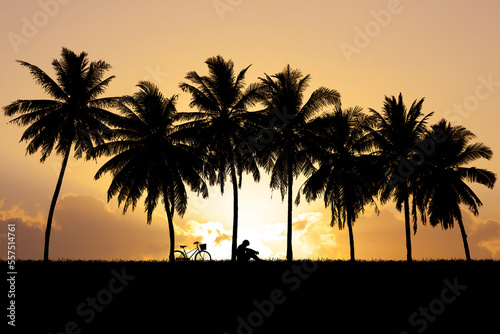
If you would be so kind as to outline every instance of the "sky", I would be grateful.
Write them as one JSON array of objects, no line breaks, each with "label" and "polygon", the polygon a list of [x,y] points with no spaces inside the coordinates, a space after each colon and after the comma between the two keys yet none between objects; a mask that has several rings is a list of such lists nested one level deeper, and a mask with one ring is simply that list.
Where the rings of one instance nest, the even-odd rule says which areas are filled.
[{"label": "sky", "polygon": [[[177,87],[189,70],[207,74],[205,59],[217,55],[234,60],[236,72],[251,64],[246,77],[247,84],[255,82],[266,73],[270,75],[279,72],[288,64],[313,77],[305,98],[321,86],[339,90],[343,107],[359,105],[367,112],[369,108],[380,110],[385,96],[402,94],[408,107],[415,100],[425,97],[423,113],[435,112],[429,123],[436,123],[443,117],[474,132],[478,141],[489,145],[495,154],[492,160],[476,161],[473,165],[499,173],[500,167],[497,121],[500,103],[499,20],[500,2],[494,0],[462,1],[444,0],[310,1],[217,0],[119,1],[71,0],[1,1],[0,105],[4,106],[17,99],[46,98],[45,94],[16,59],[27,61],[54,75],[50,64],[65,46],[76,53],[87,52],[90,60],[104,60],[113,66],[107,74],[116,76],[103,96],[119,96],[133,93],[139,80],[153,81],[167,97],[179,93],[178,111],[189,111],[190,96]],[[92,177],[107,158],[89,161],[73,159],[69,161],[55,214],[50,251],[51,259],[160,260],[168,258],[169,238],[165,212],[158,207],[151,225],[146,225],[146,216],[141,205],[123,215],[115,199],[107,201],[106,192],[111,180],[109,175],[95,182]],[[7,223],[16,224],[16,256],[23,259],[42,259],[46,218],[63,158],[53,155],[41,165],[40,154],[25,155],[26,142],[18,142],[24,129],[8,123],[9,119],[0,113],[0,244],[7,244]],[[250,176],[244,177],[240,195],[239,243],[246,238],[262,258],[283,258],[286,251],[286,203],[282,202],[280,193],[269,189],[269,177],[262,171],[261,183],[254,183]],[[176,248],[182,244],[190,245],[197,240],[205,242],[214,259],[229,259],[232,229],[232,189],[229,180],[223,196],[218,187],[210,188],[210,197],[206,201],[191,193],[185,217],[175,216]],[[294,258],[349,259],[348,231],[330,227],[330,214],[321,199],[308,204],[304,199],[293,211]],[[355,250],[357,259],[402,260],[406,258],[404,220],[392,201],[382,205],[378,216],[370,206],[354,225]],[[462,209],[472,257],[478,259],[500,259],[500,191],[498,186],[492,190],[480,185],[471,185],[484,204],[477,217]],[[440,259],[465,258],[458,224],[448,231],[419,223],[418,232],[412,236],[413,259]],[[294,196],[305,178],[295,180]]]}]

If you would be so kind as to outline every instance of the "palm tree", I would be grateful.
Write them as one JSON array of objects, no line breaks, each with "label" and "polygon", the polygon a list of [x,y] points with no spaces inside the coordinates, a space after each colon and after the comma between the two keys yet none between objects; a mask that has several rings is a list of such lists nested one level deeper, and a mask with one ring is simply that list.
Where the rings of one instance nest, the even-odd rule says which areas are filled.
[{"label": "palm tree", "polygon": [[200,112],[181,113],[183,120],[191,121],[183,125],[184,129],[192,129],[192,143],[206,151],[209,157],[209,163],[217,173],[210,173],[210,185],[218,184],[223,195],[226,178],[229,174],[233,187],[233,232],[232,239],[231,260],[235,262],[238,233],[238,188],[241,188],[242,172],[252,173],[254,180],[259,182],[260,178],[259,170],[255,160],[246,158],[238,152],[238,147],[255,129],[258,113],[248,111],[247,108],[254,106],[258,99],[258,85],[252,83],[245,89],[245,75],[250,66],[243,68],[236,77],[234,70],[234,64],[232,60],[226,61],[220,55],[206,60],[209,71],[209,76],[201,76],[195,71],[187,73],[186,77],[192,84],[181,82],[179,87],[185,92],[192,94],[190,108],[196,107]]},{"label": "palm tree", "polygon": [[[416,176],[415,168],[410,164],[417,148],[416,143],[420,142],[425,134],[427,120],[434,113],[422,114],[422,106],[424,99],[414,101],[408,110],[404,104],[401,92],[397,100],[395,96],[385,98],[382,113],[369,109],[375,119],[376,125],[368,128],[374,142],[377,152],[386,163],[387,178],[385,183],[381,186],[380,197],[382,205],[391,198],[395,198],[397,211],[401,211],[403,204],[404,206],[407,258],[408,263],[412,261],[410,222],[410,212],[409,205],[410,197],[413,192],[413,180]],[[416,225],[414,221],[414,232]]]},{"label": "palm tree", "polygon": [[208,197],[208,188],[203,180],[204,166],[204,159],[195,148],[189,146],[182,142],[182,131],[177,131],[175,124],[178,119],[175,105],[177,96],[165,97],[154,84],[142,80],[138,85],[140,91],[131,97],[124,97],[119,105],[124,118],[113,131],[113,141],[107,143],[96,148],[96,155],[108,154],[114,156],[101,167],[95,175],[95,179],[99,179],[103,174],[109,172],[114,176],[107,192],[108,200],[117,195],[119,205],[124,202],[123,212],[125,213],[130,205],[134,209],[143,193],[147,193],[144,204],[147,215],[147,223],[151,224],[153,212],[161,198],[167,215],[170,238],[170,249],[169,260],[174,262],[175,234],[173,220],[175,211],[181,216],[186,212],[188,195],[184,183],[190,185],[192,191],[201,194],[204,198]]},{"label": "palm tree", "polygon": [[105,90],[114,76],[102,79],[104,74],[112,66],[101,60],[89,63],[87,53],[83,52],[78,55],[63,47],[61,54],[61,59],[54,59],[52,63],[57,79],[53,80],[50,76],[38,67],[24,61],[17,60],[22,66],[27,67],[35,80],[51,98],[38,100],[18,100],[4,107],[4,112],[6,116],[20,115],[9,122],[22,126],[29,125],[20,140],[29,142],[26,150],[29,155],[41,150],[41,163],[45,161],[55,148],[55,153],[63,156],[63,161],[49,211],[45,234],[44,261],[48,261],[49,255],[49,245],[52,221],[56,204],[61,187],[63,178],[72,147],[74,147],[74,157],[78,159],[85,153],[88,160],[91,156],[94,146],[103,143],[103,138],[111,130],[107,127],[115,121],[116,115],[103,109],[112,105],[116,102],[116,98],[98,98]]},{"label": "palm tree", "polygon": [[[262,101],[265,106],[269,120],[269,124],[275,125],[270,129],[275,132],[273,140],[263,146],[260,152],[260,161],[267,173],[271,172],[270,188],[275,189],[280,189],[283,201],[286,193],[288,197],[287,238],[287,261],[293,261],[292,238],[292,207],[293,179],[302,173],[308,175],[314,170],[313,161],[314,153],[317,149],[317,131],[314,124],[309,121],[324,107],[335,104],[340,104],[340,94],[335,90],[321,87],[314,91],[307,101],[303,103],[304,93],[310,80],[310,75],[303,76],[300,71],[287,66],[283,71],[271,76],[265,74],[265,78],[259,78],[262,85],[261,91]],[[279,124],[273,121],[277,115],[284,124]]]},{"label": "palm tree", "polygon": [[[326,146],[325,151],[319,158],[320,167],[307,179],[302,188],[308,202],[315,200],[323,193],[325,207],[331,206],[331,227],[337,222],[339,229],[343,229],[347,223],[349,233],[350,253],[350,261],[355,261],[353,230],[352,226],[367,204],[375,204],[375,198],[383,174],[377,156],[367,154],[372,145],[367,138],[365,128],[370,125],[371,119],[363,114],[360,107],[351,108],[344,110],[339,106],[331,113],[318,118],[313,121],[324,138]],[[296,203],[299,199],[299,194]]]},{"label": "palm tree", "polygon": [[458,222],[460,229],[465,251],[466,259],[470,261],[470,253],[460,207],[461,204],[466,205],[474,215],[478,215],[478,208],[483,204],[465,181],[477,183],[484,185],[491,189],[496,181],[496,174],[485,169],[463,166],[481,158],[491,159],[493,154],[491,149],[482,143],[468,144],[477,136],[462,126],[453,126],[443,119],[438,123],[433,125],[427,136],[428,141],[434,138],[443,138],[439,142],[434,144],[434,151],[428,158],[422,167],[423,171],[420,178],[420,204],[423,209],[427,209],[429,220],[433,227],[441,223],[442,229],[453,228],[455,219]]}]

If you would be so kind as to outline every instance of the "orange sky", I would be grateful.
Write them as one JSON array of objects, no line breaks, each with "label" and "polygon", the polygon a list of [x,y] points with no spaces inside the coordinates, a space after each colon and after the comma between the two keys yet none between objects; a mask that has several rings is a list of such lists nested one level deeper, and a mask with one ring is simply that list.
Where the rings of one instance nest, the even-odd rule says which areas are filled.
[{"label": "orange sky", "polygon": [[[471,2],[443,1],[297,1],[227,0],[179,1],[93,1],[43,0],[2,2],[0,16],[2,21],[0,71],[0,104],[4,106],[18,98],[45,98],[44,92],[34,82],[26,70],[13,61],[19,58],[39,66],[52,75],[51,60],[59,57],[62,45],[76,52],[87,51],[91,60],[103,59],[112,65],[109,75],[117,75],[107,91],[106,96],[130,94],[139,80],[154,81],[166,95],[180,94],[177,110],[187,111],[190,98],[177,87],[189,70],[206,73],[205,59],[218,54],[233,59],[237,70],[253,64],[247,74],[247,83],[255,82],[260,75],[277,73],[288,63],[313,77],[307,96],[317,87],[326,86],[340,91],[343,106],[360,106],[380,110],[384,96],[402,93],[408,106],[413,100],[425,97],[423,112],[436,112],[430,122],[436,122],[444,116],[474,132],[496,154],[492,160],[476,162],[477,167],[487,168],[497,173],[500,169],[498,131],[495,126],[500,102],[499,23],[500,2],[483,0]],[[92,259],[162,259],[168,257],[168,232],[164,212],[159,208],[152,225],[148,226],[141,206],[123,216],[115,200],[105,203],[109,177],[93,182],[95,171],[105,160],[94,162],[70,160],[56,210],[51,245],[51,258]],[[17,222],[19,258],[42,258],[43,229],[60,167],[60,157],[54,156],[40,165],[39,155],[25,156],[26,143],[18,143],[23,130],[7,123],[8,119],[1,114],[0,122],[0,222]],[[240,238],[247,238],[263,257],[282,257],[285,251],[286,209],[278,192],[271,193],[266,176],[256,185],[249,177],[244,179],[240,197]],[[230,183],[223,197],[217,188],[211,189],[208,201],[191,196],[185,218],[175,218],[177,245],[202,238],[215,258],[229,258],[232,217],[232,194]],[[349,258],[347,231],[329,227],[330,217],[321,200],[311,204],[294,207],[294,254],[296,258]],[[357,259],[405,259],[404,219],[389,202],[377,217],[371,208],[355,223],[354,232]],[[498,185],[494,190],[472,186],[484,204],[477,217],[463,211],[472,257],[500,259],[500,195]],[[413,239],[413,258],[464,258],[464,252],[458,227],[448,231],[421,225]],[[6,243],[6,227],[1,228],[0,243]]]}]

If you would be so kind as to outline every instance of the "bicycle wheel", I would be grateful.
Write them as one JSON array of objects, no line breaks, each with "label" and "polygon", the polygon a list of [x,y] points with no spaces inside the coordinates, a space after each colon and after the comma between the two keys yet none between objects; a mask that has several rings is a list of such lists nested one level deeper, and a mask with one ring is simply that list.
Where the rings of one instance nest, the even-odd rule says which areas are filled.
[{"label": "bicycle wheel", "polygon": [[196,254],[195,259],[195,261],[211,261],[211,254],[206,251],[200,251]]},{"label": "bicycle wheel", "polygon": [[190,260],[189,259],[184,252],[177,250],[175,250],[174,253],[174,257],[176,262],[186,261]]}]

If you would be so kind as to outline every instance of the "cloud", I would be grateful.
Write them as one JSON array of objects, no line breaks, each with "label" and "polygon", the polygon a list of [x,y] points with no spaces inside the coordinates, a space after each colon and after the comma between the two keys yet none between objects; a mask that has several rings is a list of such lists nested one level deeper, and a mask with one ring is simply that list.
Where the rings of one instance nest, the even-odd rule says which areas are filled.
[{"label": "cloud", "polygon": [[[338,246],[336,242],[335,230],[330,227],[329,220],[325,220],[322,212],[312,212],[301,214],[292,220],[293,230],[292,235],[293,250],[295,259],[310,258],[308,259],[329,258],[337,258],[340,254]],[[272,224],[267,224],[262,228],[253,230],[255,240],[261,240],[263,246],[269,249],[271,258],[286,258],[287,223],[281,222]]]},{"label": "cloud", "polygon": [[[313,259],[324,258],[338,258],[341,253],[336,242],[335,230],[330,227],[329,220],[324,220],[324,215],[320,212],[303,213],[292,220],[293,229],[292,238],[294,258],[298,259],[305,258]],[[285,258],[286,248],[287,224],[280,222],[281,223],[267,224],[264,228],[262,242],[272,250],[272,257],[277,258]]]},{"label": "cloud", "polygon": [[232,237],[232,231],[226,230],[220,222],[216,222],[210,221],[205,223],[201,223],[194,220],[189,220],[189,221],[176,227],[176,239],[179,245],[182,244],[187,245],[189,249],[194,248],[193,242],[198,241],[207,244],[207,249],[214,260],[229,259],[230,257]]},{"label": "cloud", "polygon": [[263,237],[263,241],[268,242],[282,241],[286,240],[287,223],[276,223],[274,224],[267,224],[264,226]]},{"label": "cloud", "polygon": [[[168,239],[168,231],[167,224],[155,219],[152,225],[148,226],[143,212],[132,212],[122,215],[119,208],[112,209],[108,204],[92,195],[85,195],[65,194],[58,202],[54,216],[50,245],[50,259],[102,259],[106,260],[119,259],[141,259],[152,256],[159,258],[166,258],[169,254],[162,252],[164,248],[158,246]],[[17,206],[0,211],[0,224],[16,223],[16,249],[17,257],[21,259],[41,259],[43,255],[46,213],[41,211],[35,216],[31,216],[23,209]]]},{"label": "cloud", "polygon": [[[381,209],[380,214],[364,215],[356,221],[353,227],[355,250],[356,259],[365,259],[406,260],[406,241],[403,214],[386,207]],[[299,216],[294,222],[294,252],[312,259],[319,258],[349,259],[349,240],[347,227],[342,230],[329,227],[330,219],[326,211],[324,217],[319,213],[311,213]],[[465,258],[463,244],[459,227],[457,223],[453,229],[444,230],[439,227],[424,226],[419,222],[417,234],[412,236],[412,250],[413,258],[417,260],[430,259],[444,259]],[[500,259],[500,220],[483,220],[464,210],[463,219],[467,234],[471,257],[475,259]]]},{"label": "cloud", "polygon": [[219,230],[216,231],[218,235],[214,240],[216,245],[220,245],[223,241],[231,241],[232,239],[232,235],[227,233],[224,233]]},{"label": "cloud", "polygon": [[[147,225],[145,213],[139,208],[124,215],[121,208],[115,207],[92,195],[64,194],[57,204],[51,237],[50,259],[102,259],[106,260],[121,259],[139,260],[148,259],[167,260],[169,253],[169,231],[164,212],[159,210],[154,214],[152,225]],[[400,214],[383,207],[379,215],[362,216],[354,225],[355,250],[357,259],[388,259],[405,260],[406,254],[404,222]],[[316,259],[320,258],[349,259],[349,241],[347,228],[340,230],[336,227],[330,227],[330,217],[327,211],[303,213],[293,219],[293,236],[294,258]],[[4,198],[0,203],[0,244],[6,243],[6,224],[16,223],[16,254],[19,259],[42,259],[47,212],[42,210],[30,212],[19,204],[7,206]],[[229,259],[231,254],[232,230],[226,229],[221,222],[181,219],[177,215],[174,219],[177,249],[183,243],[191,250],[194,241],[206,242],[209,251],[214,259]],[[416,235],[412,235],[413,259],[441,259],[464,258],[463,245],[458,224],[452,229],[444,230],[420,224]],[[472,258],[478,259],[500,259],[500,221],[491,219],[481,219],[464,210],[463,217]],[[285,221],[260,226],[240,227],[238,242],[248,239],[251,243],[250,247],[260,252],[261,258],[285,258],[287,227]]]},{"label": "cloud", "polygon": [[332,259],[340,258],[342,254],[337,243],[336,232],[330,225],[330,220],[325,218],[321,212],[301,214],[293,223],[295,230],[294,244],[298,246],[298,251],[294,250],[300,257],[314,259],[323,259],[327,258]]},{"label": "cloud", "polygon": [[[32,216],[18,205],[15,205],[8,209],[0,210],[0,245],[1,249],[7,249],[3,246],[7,244],[7,236],[8,238],[7,227],[8,224],[15,224],[16,258],[37,258],[43,254],[43,243],[32,242],[35,240],[43,240],[46,222],[45,223],[46,214],[40,210],[36,215]],[[3,209],[5,203],[5,199],[0,200],[0,209]],[[5,252],[0,255],[2,259],[6,259],[7,254]],[[59,226],[54,226],[54,230],[58,230]]]},{"label": "cloud", "polygon": [[[17,222],[21,222],[27,226],[37,228],[41,230],[45,230],[46,220],[46,214],[42,211],[37,212],[36,216],[31,216],[23,209],[19,205],[14,205],[8,210],[0,211],[0,221],[5,221],[14,220]],[[2,209],[5,203],[5,198],[0,201],[0,209]]]},{"label": "cloud", "polygon": [[[124,216],[120,207],[114,207],[92,195],[65,194],[58,201],[54,217],[50,246],[50,259],[81,259],[85,260],[98,259],[110,260],[117,259],[141,260],[148,259],[162,260],[168,258],[170,248],[168,226],[164,212],[160,210],[154,213],[152,225],[146,225],[146,216],[139,207],[134,211],[128,211]],[[47,213],[42,211],[30,216],[20,205],[5,209],[2,205],[5,201],[0,201],[0,224],[16,223],[17,235],[17,254],[19,259],[41,259],[43,255],[44,236]],[[199,241],[207,244],[207,249],[211,254],[213,259],[229,259],[231,255],[232,231],[224,228],[223,224],[215,221],[201,222],[194,220],[184,220],[175,215],[174,220],[177,250],[182,243],[190,249],[194,248],[193,241]],[[261,241],[254,228],[240,228],[241,241],[245,238],[251,239],[253,249],[258,250],[263,258],[274,257],[275,252]],[[283,251],[280,246],[277,251]]]},{"label": "cloud", "polygon": [[[354,224],[354,234],[356,249],[356,257],[362,259],[391,259],[402,260],[406,259],[406,247],[404,221],[403,215],[386,207],[381,210],[379,216],[362,217]],[[419,220],[417,234],[412,236],[412,257],[417,260],[430,259],[465,259],[464,248],[459,226],[456,222],[454,228],[445,230],[439,226],[433,227],[429,224],[423,226]],[[496,220],[484,220],[474,216],[469,212],[463,209],[462,213],[472,259],[499,259],[500,222]],[[347,240],[347,231],[338,231],[338,240]]]},{"label": "cloud", "polygon": [[491,219],[481,220],[471,214],[468,211],[464,216],[464,224],[466,227],[466,233],[468,233],[468,240],[471,253],[471,257],[478,258],[492,258],[500,261],[500,221]]}]

